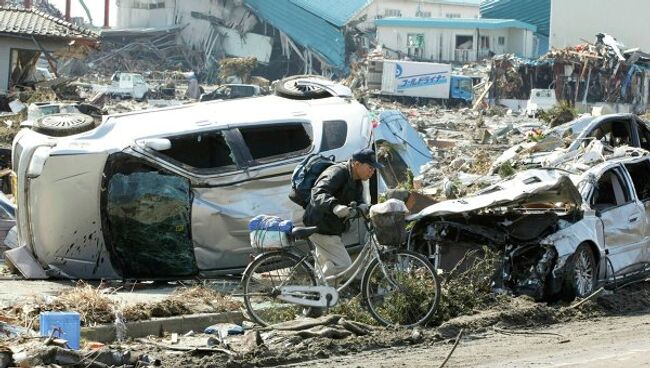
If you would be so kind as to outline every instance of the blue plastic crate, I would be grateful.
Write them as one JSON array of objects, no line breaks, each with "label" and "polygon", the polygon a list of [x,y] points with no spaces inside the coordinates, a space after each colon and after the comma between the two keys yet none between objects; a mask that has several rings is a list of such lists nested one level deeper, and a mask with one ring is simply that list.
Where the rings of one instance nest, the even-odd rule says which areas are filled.
[{"label": "blue plastic crate", "polygon": [[52,333],[52,331],[56,330],[53,335],[55,337],[64,339],[68,341],[68,345],[73,349],[80,349],[80,314],[76,312],[40,312],[40,335],[49,337]]}]

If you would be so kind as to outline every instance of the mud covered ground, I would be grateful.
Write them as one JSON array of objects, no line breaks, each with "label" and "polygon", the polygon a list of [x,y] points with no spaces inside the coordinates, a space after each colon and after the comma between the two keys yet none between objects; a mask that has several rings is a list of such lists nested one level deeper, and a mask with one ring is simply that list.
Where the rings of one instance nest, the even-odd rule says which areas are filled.
[{"label": "mud covered ground", "polygon": [[[644,339],[646,347],[650,346],[650,335],[643,333],[650,323],[650,282],[644,282],[613,292],[606,292],[576,308],[566,305],[549,305],[538,303],[524,297],[513,298],[503,296],[495,307],[472,315],[455,318],[437,327],[411,330],[376,328],[370,335],[335,339],[325,338],[289,339],[273,342],[269,339],[252,351],[235,353],[232,357],[222,353],[177,353],[158,349],[150,352],[151,356],[159,357],[164,366],[231,367],[274,366],[280,365],[325,367],[334,365],[367,367],[384,366],[438,366],[444,359],[462,328],[464,332],[457,349],[447,366],[501,366],[510,360],[520,362],[511,366],[534,366],[537,358],[542,366],[551,365],[549,359],[560,363],[564,360],[571,361],[570,351],[588,350],[592,340],[599,342],[592,347],[597,351],[617,352],[606,347],[610,344],[619,346],[625,340],[630,352],[621,351],[623,357],[641,353],[635,346]],[[563,357],[558,352],[567,350],[567,356]],[[619,338],[608,338],[608,333]]]}]

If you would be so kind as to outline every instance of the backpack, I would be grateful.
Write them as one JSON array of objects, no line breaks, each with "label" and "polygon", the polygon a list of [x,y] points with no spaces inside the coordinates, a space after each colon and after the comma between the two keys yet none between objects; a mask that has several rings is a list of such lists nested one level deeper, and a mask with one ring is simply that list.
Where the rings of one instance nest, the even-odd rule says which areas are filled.
[{"label": "backpack", "polygon": [[335,164],[335,157],[332,155],[327,157],[317,153],[312,153],[300,162],[293,172],[291,179],[292,184],[291,191],[288,198],[303,208],[306,208],[310,200],[311,194],[311,190],[321,173],[334,164]]}]

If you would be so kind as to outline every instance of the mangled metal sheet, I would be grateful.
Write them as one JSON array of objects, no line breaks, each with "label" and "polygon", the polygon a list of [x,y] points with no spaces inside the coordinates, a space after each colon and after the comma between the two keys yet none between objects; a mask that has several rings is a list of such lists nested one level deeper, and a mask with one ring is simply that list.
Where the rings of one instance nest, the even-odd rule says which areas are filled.
[{"label": "mangled metal sheet", "polygon": [[387,189],[392,189],[410,180],[408,176],[409,171],[415,177],[422,173],[421,167],[431,163],[433,159],[430,150],[420,135],[400,112],[395,110],[387,110],[380,113],[373,123],[373,136],[376,146],[378,159],[385,166],[378,171],[379,191],[382,192]]},{"label": "mangled metal sheet", "polygon": [[410,216],[408,220],[416,220],[429,216],[441,216],[471,212],[492,207],[521,205],[525,202],[538,202],[560,204],[560,208],[569,207],[581,207],[582,199],[579,192],[565,171],[550,169],[535,169],[518,173],[514,178],[501,182],[478,193],[477,195],[456,200],[449,200],[437,203],[424,209],[417,214]]},{"label": "mangled metal sheet", "polygon": [[221,48],[226,55],[237,57],[255,57],[259,63],[268,64],[270,59],[274,40],[270,37],[253,33],[246,33],[243,37],[235,30],[219,26],[214,26],[220,40],[214,40],[215,43],[219,43],[219,45],[213,45],[213,47]]}]

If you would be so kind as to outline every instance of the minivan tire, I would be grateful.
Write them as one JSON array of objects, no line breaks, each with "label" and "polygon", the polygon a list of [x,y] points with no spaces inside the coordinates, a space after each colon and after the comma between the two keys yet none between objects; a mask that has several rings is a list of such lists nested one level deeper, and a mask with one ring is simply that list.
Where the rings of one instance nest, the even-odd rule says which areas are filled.
[{"label": "minivan tire", "polygon": [[33,126],[33,130],[47,135],[59,137],[76,134],[93,129],[95,125],[93,117],[85,114],[77,113],[58,113],[44,116],[35,121]]},{"label": "minivan tire", "polygon": [[298,87],[295,83],[301,80],[318,79],[328,80],[327,78],[316,75],[298,75],[282,79],[275,87],[275,94],[282,97],[301,100],[331,97],[330,93],[320,88],[314,88],[306,87],[308,88]]}]

